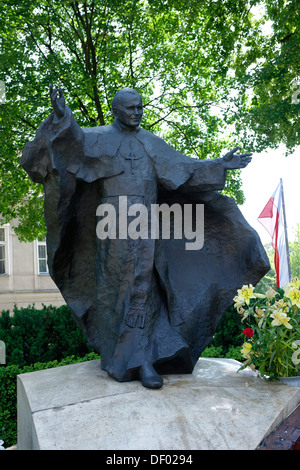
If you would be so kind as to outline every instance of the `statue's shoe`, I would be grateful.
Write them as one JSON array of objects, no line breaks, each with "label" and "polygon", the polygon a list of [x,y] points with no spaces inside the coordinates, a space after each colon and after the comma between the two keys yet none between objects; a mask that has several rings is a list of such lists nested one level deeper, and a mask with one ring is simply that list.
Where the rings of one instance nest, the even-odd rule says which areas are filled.
[{"label": "statue's shoe", "polygon": [[149,363],[146,363],[141,366],[140,371],[140,378],[141,382],[144,387],[153,389],[157,389],[161,388],[163,384],[163,380],[161,376],[156,372],[153,366]]}]

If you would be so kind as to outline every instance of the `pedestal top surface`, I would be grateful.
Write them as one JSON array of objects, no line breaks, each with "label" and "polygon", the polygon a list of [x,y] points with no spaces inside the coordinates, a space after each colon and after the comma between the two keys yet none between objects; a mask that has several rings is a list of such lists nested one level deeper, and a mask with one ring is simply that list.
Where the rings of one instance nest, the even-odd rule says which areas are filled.
[{"label": "pedestal top surface", "polygon": [[164,384],[162,389],[156,390],[145,389],[139,381],[118,383],[101,370],[100,360],[81,363],[20,375],[18,380],[22,383],[30,408],[38,442],[39,449],[68,450],[92,449],[119,450],[140,450],[255,449],[261,442],[300,402],[300,389],[277,382],[268,382],[259,378],[250,370],[237,371],[241,363],[230,359],[200,358],[192,374],[164,376]]}]

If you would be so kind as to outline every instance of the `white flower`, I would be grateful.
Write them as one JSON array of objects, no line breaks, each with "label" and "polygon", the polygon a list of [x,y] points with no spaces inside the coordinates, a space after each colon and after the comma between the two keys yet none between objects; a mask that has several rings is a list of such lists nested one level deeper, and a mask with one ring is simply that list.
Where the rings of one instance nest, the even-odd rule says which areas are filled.
[{"label": "white flower", "polygon": [[269,288],[267,292],[266,293],[266,297],[269,299],[274,298],[277,294],[277,293],[273,288]]},{"label": "white flower", "polygon": [[276,311],[270,315],[274,319],[271,324],[272,326],[276,326],[283,325],[287,328],[290,329],[292,329],[292,325],[289,324],[290,319],[286,314],[286,313],[280,310]]},{"label": "white flower", "polygon": [[0,440],[0,450],[5,450],[5,448],[1,445],[4,444],[4,441]]},{"label": "white flower", "polygon": [[[299,359],[300,351],[300,347],[293,353],[291,360],[292,358],[292,362],[296,365],[300,364],[300,357]],[[297,348],[297,346],[300,346],[300,339],[292,343],[292,348]]]}]

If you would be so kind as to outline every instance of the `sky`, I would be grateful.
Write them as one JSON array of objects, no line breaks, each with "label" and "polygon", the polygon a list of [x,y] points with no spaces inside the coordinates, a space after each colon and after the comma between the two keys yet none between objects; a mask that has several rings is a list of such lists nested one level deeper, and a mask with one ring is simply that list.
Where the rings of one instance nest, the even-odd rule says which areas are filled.
[{"label": "sky", "polygon": [[264,244],[271,242],[271,238],[266,230],[257,219],[263,209],[275,190],[282,177],[283,183],[288,238],[289,242],[294,241],[296,225],[300,222],[300,147],[292,154],[286,157],[283,145],[279,149],[271,150],[257,154],[253,154],[252,160],[248,166],[242,170],[241,176],[243,184],[242,188],[246,199],[245,203],[239,207],[249,224],[256,230]]}]

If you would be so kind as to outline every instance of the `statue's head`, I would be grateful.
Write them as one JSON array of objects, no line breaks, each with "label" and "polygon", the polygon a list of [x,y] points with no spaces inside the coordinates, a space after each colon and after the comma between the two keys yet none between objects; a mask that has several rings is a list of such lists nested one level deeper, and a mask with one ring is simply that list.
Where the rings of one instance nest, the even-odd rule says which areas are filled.
[{"label": "statue's head", "polygon": [[140,95],[136,90],[129,88],[125,88],[118,91],[115,95],[112,101],[112,108],[113,114],[116,120],[120,122],[124,126],[133,129],[138,128],[141,122],[143,114],[143,108],[142,99]]}]

